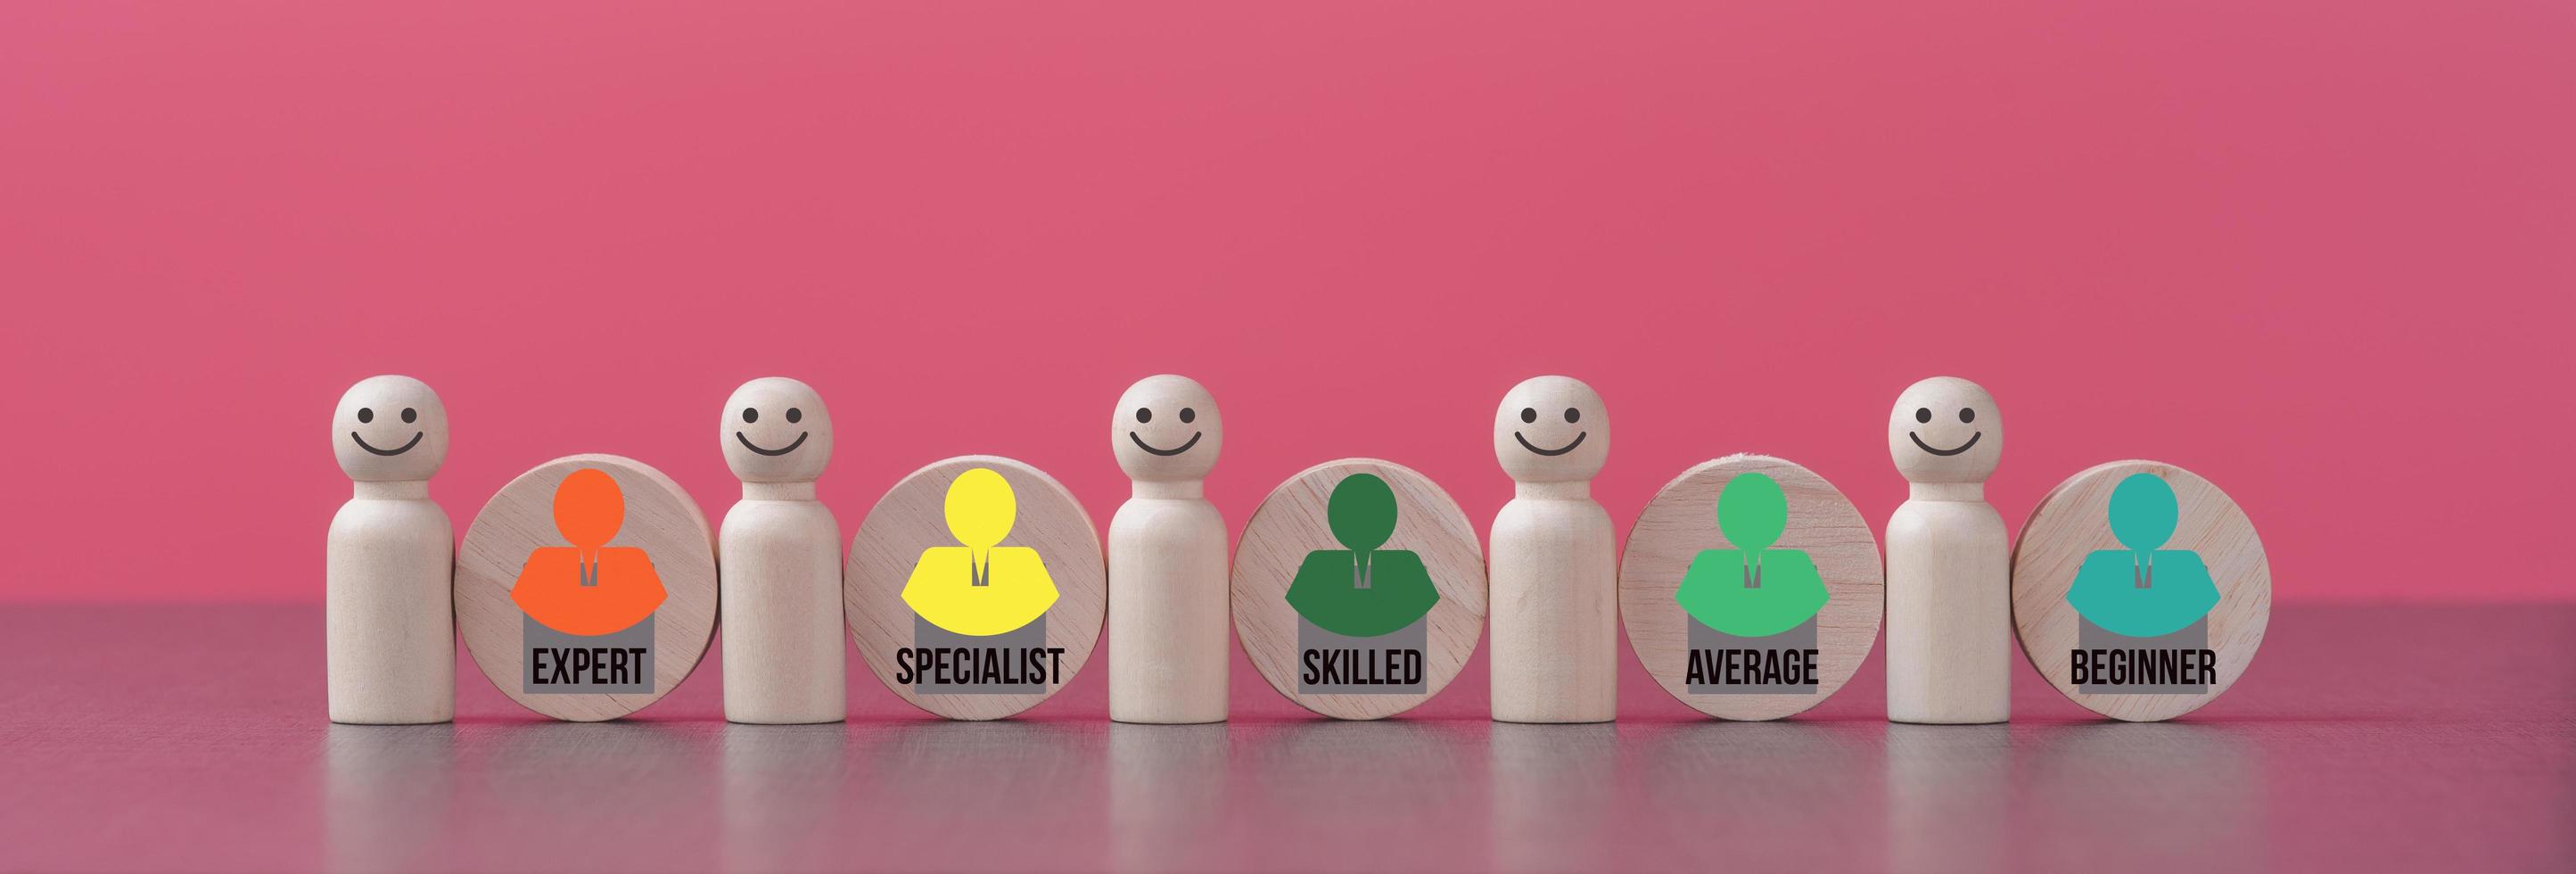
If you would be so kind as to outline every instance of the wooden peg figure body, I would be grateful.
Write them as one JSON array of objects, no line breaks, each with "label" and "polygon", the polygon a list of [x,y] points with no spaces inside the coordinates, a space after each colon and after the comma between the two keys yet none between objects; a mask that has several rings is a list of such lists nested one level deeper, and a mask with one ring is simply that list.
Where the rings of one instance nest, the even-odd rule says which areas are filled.
[{"label": "wooden peg figure body", "polygon": [[1226,720],[1231,620],[1226,526],[1221,515],[1203,496],[1203,482],[1216,462],[1223,440],[1221,415],[1207,390],[1189,378],[1169,374],[1150,377],[1129,387],[1113,411],[1111,437],[1115,457],[1133,482],[1133,494],[1115,514],[1108,533],[1110,716],[1115,721],[1150,723],[1205,723]]},{"label": "wooden peg figure body", "polygon": [[455,649],[453,602],[454,540],[450,520],[428,496],[428,481],[442,465],[449,441],[447,418],[438,396],[422,382],[405,376],[375,376],[357,383],[342,397],[334,414],[332,440],[337,461],[354,483],[354,495],[333,517],[326,545],[326,670],[329,719],[341,723],[400,724],[448,722],[453,716]]},{"label": "wooden peg figure body", "polygon": [[1619,618],[1616,537],[1606,511],[1589,496],[1590,481],[1604,465],[1611,435],[1603,402],[1586,384],[1566,376],[1541,376],[1523,382],[1506,393],[1494,420],[1494,449],[1503,468],[1516,482],[1516,496],[1499,511],[1490,533],[1491,709],[1495,721],[1565,723],[1609,721],[1615,716]]},{"label": "wooden peg figure body", "polygon": [[1914,723],[1995,723],[2009,720],[2013,636],[2009,535],[1997,511],[1984,500],[1983,485],[1998,466],[2004,434],[1994,399],[1975,383],[1953,377],[1933,377],[1906,388],[1891,411],[1888,444],[1897,469],[1910,481],[1910,496],[1891,517],[1886,530],[1886,596],[1888,716],[1891,721]]},{"label": "wooden peg figure body", "polygon": [[720,419],[720,441],[729,467],[744,484],[744,496],[724,517],[718,536],[725,714],[732,722],[781,724],[838,722],[846,719],[846,645],[843,641],[842,560],[837,519],[816,499],[815,482],[828,463],[833,446],[833,425],[823,402],[812,388],[794,379],[767,376],[744,384],[727,400]]}]

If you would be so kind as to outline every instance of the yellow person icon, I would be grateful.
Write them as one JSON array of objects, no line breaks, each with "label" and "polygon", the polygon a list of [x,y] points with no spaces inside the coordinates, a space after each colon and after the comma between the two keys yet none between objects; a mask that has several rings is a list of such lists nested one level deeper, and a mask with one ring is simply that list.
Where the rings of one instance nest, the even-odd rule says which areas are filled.
[{"label": "yellow person icon", "polygon": [[925,548],[903,589],[902,598],[919,616],[942,629],[962,635],[989,636],[1016,630],[1045,614],[1059,594],[1037,550],[1026,547],[1001,547],[1015,523],[1016,500],[1008,481],[990,468],[969,469],[952,481],[943,504],[947,527],[961,545]]}]

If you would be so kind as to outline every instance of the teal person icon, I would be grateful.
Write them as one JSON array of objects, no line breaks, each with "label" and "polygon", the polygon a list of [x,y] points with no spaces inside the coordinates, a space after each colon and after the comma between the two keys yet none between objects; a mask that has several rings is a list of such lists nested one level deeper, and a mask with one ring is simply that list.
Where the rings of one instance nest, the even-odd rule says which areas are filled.
[{"label": "teal person icon", "polygon": [[1756,471],[1734,476],[1721,490],[1716,511],[1721,532],[1734,549],[1707,549],[1696,554],[1676,592],[1676,599],[1689,616],[1711,629],[1737,637],[1766,637],[1795,629],[1815,617],[1829,597],[1810,555],[1801,550],[1771,549],[1785,530],[1787,510],[1784,492],[1774,478]]},{"label": "teal person icon", "polygon": [[1328,502],[1328,523],[1335,538],[1345,549],[1311,551],[1300,565],[1285,598],[1302,617],[1320,629],[1348,637],[1375,637],[1401,630],[1422,619],[1440,598],[1419,556],[1412,551],[1378,549],[1392,536],[1397,520],[1397,505],[1388,483],[1373,474],[1360,473],[1349,476],[1336,485]]},{"label": "teal person icon", "polygon": [[2217,603],[2220,596],[2206,566],[2196,551],[2162,549],[2176,529],[2178,520],[2177,499],[2170,485],[2155,475],[2138,472],[2118,483],[2108,501],[2108,520],[2114,536],[2127,549],[2094,551],[2085,557],[2066,599],[2086,621],[2115,634],[2136,638],[2158,637],[2181,631],[2200,621]]}]

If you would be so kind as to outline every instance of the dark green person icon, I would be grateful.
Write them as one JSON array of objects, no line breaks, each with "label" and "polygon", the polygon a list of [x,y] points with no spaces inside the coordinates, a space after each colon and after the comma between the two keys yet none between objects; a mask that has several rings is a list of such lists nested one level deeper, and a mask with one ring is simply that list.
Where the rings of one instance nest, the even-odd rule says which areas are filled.
[{"label": "dark green person icon", "polygon": [[1692,618],[1714,630],[1738,637],[1766,637],[1792,630],[1814,618],[1828,600],[1828,593],[1810,556],[1802,550],[1771,549],[1785,530],[1788,513],[1784,492],[1775,479],[1756,471],[1736,475],[1721,489],[1717,509],[1720,530],[1734,549],[1707,549],[1695,555],[1676,593],[1676,600]]},{"label": "dark green person icon", "polygon": [[1285,597],[1294,610],[1318,628],[1347,637],[1375,637],[1398,631],[1424,618],[1440,598],[1419,556],[1412,551],[1378,549],[1391,537],[1397,522],[1397,506],[1392,490],[1382,478],[1361,472],[1347,477],[1335,486],[1328,503],[1328,523],[1337,541],[1347,549],[1312,551],[1301,564]]},{"label": "dark green person icon", "polygon": [[2179,523],[2177,499],[2170,485],[2155,475],[2138,472],[2118,483],[2108,503],[2108,520],[2114,536],[2127,549],[2094,551],[2087,556],[2065,597],[2083,618],[2103,629],[2126,637],[2153,638],[2184,630],[2201,620],[2221,599],[2206,565],[2195,550],[2163,550]]}]

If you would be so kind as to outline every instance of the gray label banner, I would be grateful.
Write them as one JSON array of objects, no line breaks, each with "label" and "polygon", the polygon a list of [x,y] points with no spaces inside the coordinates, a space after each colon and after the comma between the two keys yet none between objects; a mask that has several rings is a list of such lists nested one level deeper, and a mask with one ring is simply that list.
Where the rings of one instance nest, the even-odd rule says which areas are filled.
[{"label": "gray label banner", "polygon": [[[919,648],[964,648],[997,650],[1000,657],[1013,666],[1013,673],[1027,673],[1028,650],[1046,649],[1046,619],[1044,615],[1017,629],[996,635],[982,636],[963,635],[941,628],[916,614],[914,647]],[[914,687],[916,694],[1021,694],[1044,693],[1048,688],[1046,683],[939,683],[917,682]],[[1043,654],[1038,664],[1047,665]],[[926,679],[928,672],[915,675]]]},{"label": "gray label banner", "polygon": [[[2206,616],[2184,629],[2163,636],[2142,638],[2115,634],[2079,617],[2079,648],[2085,650],[2208,650],[2208,633]],[[2078,684],[2078,691],[2094,694],[2201,694],[2207,691],[2207,684]]]},{"label": "gray label banner", "polygon": [[[1736,649],[1779,653],[1782,659],[1802,658],[1805,651],[1817,649],[1817,620],[1812,618],[1792,629],[1773,635],[1758,637],[1741,637],[1718,631],[1685,614],[1690,648],[1714,664],[1717,650]],[[1692,694],[1814,694],[1818,684],[1690,683],[1687,690]],[[1689,676],[1686,662],[1684,676]]]},{"label": "gray label banner", "polygon": [[[1299,694],[1419,694],[1425,691],[1429,667],[1427,663],[1427,617],[1399,630],[1375,637],[1348,637],[1321,628],[1301,617],[1299,621]],[[1406,684],[1327,683],[1311,685],[1305,682],[1305,652],[1330,650],[1354,650],[1363,664],[1384,664],[1388,652],[1410,652],[1423,666],[1424,680]]]},{"label": "gray label banner", "polygon": [[[531,617],[523,617],[523,691],[528,694],[649,693],[655,690],[653,655],[655,616],[650,616],[623,631],[597,636],[570,635],[548,627]],[[554,682],[560,670],[571,675],[572,683]],[[627,682],[590,682],[623,678]]]}]

